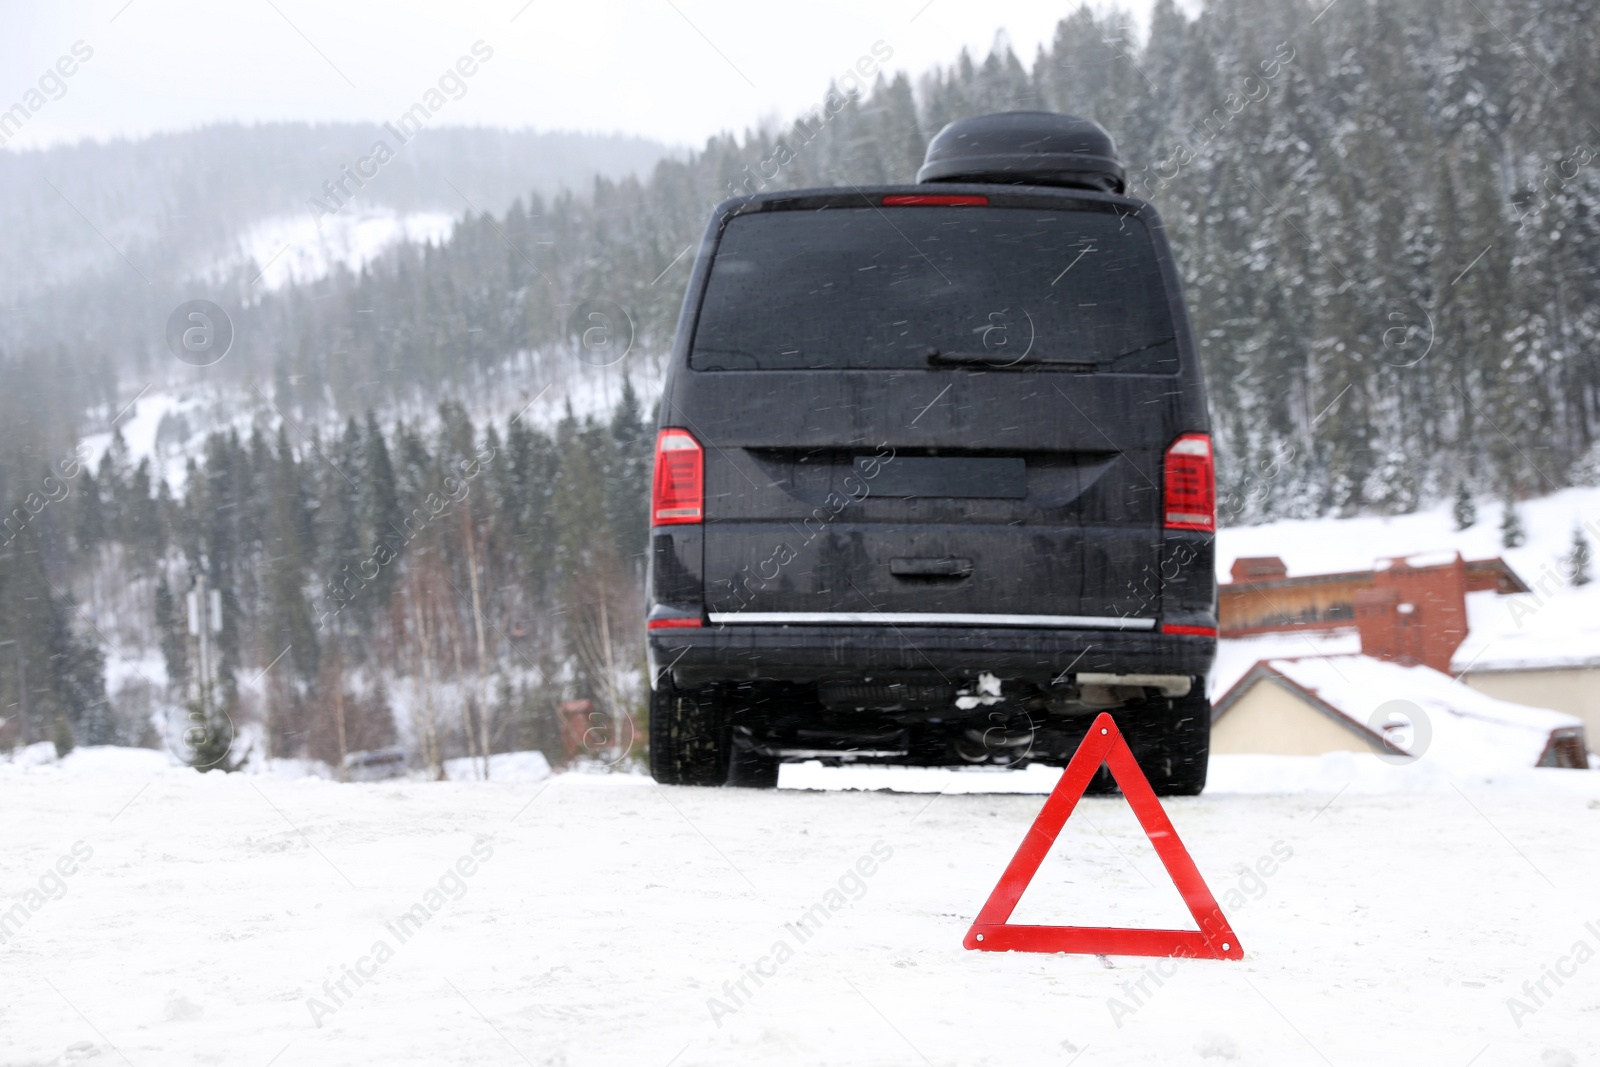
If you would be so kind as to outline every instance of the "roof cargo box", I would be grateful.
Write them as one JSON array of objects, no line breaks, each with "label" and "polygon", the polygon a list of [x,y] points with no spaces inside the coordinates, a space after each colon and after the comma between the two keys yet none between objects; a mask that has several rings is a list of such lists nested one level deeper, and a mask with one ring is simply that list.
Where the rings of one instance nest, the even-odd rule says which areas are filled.
[{"label": "roof cargo box", "polygon": [[1125,188],[1125,173],[1111,135],[1094,120],[1048,112],[1020,111],[975,116],[950,123],[931,140],[917,178],[918,183],[959,182],[1059,186],[1090,189],[1121,194]]}]

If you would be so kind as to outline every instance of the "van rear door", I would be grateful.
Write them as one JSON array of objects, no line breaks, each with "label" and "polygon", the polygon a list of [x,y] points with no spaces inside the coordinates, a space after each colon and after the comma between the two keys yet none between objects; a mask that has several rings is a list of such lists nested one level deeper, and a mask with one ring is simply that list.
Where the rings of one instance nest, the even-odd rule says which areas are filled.
[{"label": "van rear door", "polygon": [[1184,430],[1206,429],[1203,402],[1184,388],[1194,373],[1188,333],[1164,250],[1131,203],[1113,197],[925,193],[803,197],[732,216],[721,229],[690,343],[689,374],[678,374],[661,421],[692,432],[705,448],[704,562],[706,605],[713,623],[829,622],[1151,628],[1158,612],[1162,545],[1161,467],[1164,448]]}]

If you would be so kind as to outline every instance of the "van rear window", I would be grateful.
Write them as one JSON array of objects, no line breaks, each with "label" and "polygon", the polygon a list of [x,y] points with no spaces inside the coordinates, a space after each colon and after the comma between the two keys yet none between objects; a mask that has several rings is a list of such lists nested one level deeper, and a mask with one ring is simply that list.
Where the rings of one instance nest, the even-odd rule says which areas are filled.
[{"label": "van rear window", "polygon": [[1175,374],[1179,361],[1168,304],[1150,234],[1139,218],[1110,212],[1022,208],[942,206],[769,211],[734,217],[722,233],[698,319],[689,364],[697,370],[898,369],[956,366]]}]

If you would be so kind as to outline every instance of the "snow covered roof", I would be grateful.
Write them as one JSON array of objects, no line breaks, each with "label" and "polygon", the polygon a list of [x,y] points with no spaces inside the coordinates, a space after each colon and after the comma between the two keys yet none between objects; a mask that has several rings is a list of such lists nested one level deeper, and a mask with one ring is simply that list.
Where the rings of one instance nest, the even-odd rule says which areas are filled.
[{"label": "snow covered roof", "polygon": [[1372,570],[1379,571],[1389,570],[1397,564],[1415,568],[1445,566],[1455,563],[1460,554],[1456,550],[1442,551],[1434,551],[1414,553],[1406,556],[1385,558],[1375,562]]},{"label": "snow covered roof", "polygon": [[1443,673],[1421,666],[1404,666],[1366,656],[1349,654],[1276,658],[1259,661],[1217,701],[1212,716],[1220,719],[1256,682],[1271,677],[1286,683],[1315,705],[1341,719],[1348,728],[1372,741],[1380,736],[1390,702],[1405,702],[1403,713],[1416,722],[1405,734],[1389,733],[1390,744],[1420,759],[1424,756],[1463,771],[1537,766],[1558,731],[1569,735],[1582,730],[1581,720],[1560,712],[1511,703],[1488,696]]},{"label": "snow covered roof", "polygon": [[1208,693],[1214,702],[1230,690],[1258,663],[1264,660],[1287,659],[1316,655],[1360,654],[1361,650],[1360,638],[1356,628],[1352,627],[1328,630],[1268,633],[1240,638],[1224,638],[1218,641],[1216,658],[1209,678]]},{"label": "snow covered roof", "polygon": [[1468,594],[1467,601],[1469,633],[1452,658],[1453,673],[1505,670],[1600,666],[1600,584],[1593,583],[1577,589],[1564,589],[1545,597],[1538,592],[1502,597],[1488,592]]}]

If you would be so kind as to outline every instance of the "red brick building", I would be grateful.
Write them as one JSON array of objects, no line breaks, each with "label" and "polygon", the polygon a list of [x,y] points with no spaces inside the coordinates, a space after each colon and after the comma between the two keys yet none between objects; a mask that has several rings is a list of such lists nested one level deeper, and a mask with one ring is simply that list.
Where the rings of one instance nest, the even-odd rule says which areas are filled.
[{"label": "red brick building", "polygon": [[1452,656],[1467,635],[1466,593],[1489,589],[1502,594],[1529,592],[1528,587],[1500,557],[1466,562],[1455,552],[1389,559],[1368,570],[1289,578],[1284,562],[1276,557],[1244,557],[1234,561],[1231,582],[1219,585],[1219,620],[1223,639],[1268,633],[1356,628],[1363,654],[1406,665],[1421,664],[1449,674]]}]

